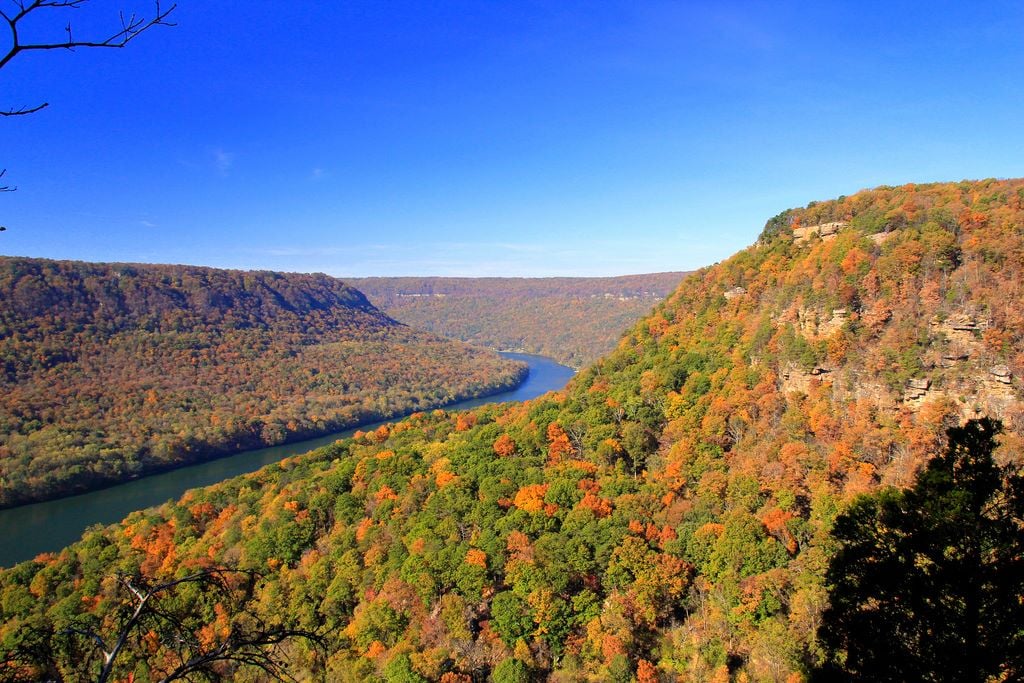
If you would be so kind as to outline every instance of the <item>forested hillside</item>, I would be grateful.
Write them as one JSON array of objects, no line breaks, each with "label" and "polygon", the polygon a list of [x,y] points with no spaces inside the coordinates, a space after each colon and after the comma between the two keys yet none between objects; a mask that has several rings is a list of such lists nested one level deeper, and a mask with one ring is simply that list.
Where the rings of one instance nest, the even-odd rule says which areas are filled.
[{"label": "forested hillside", "polygon": [[414,327],[489,348],[547,355],[564,364],[579,368],[594,361],[612,349],[624,330],[649,313],[654,305],[674,290],[685,275],[682,271],[603,278],[454,278],[432,277],[356,278],[345,280],[364,292],[372,302],[389,315]]},{"label": "forested hillside", "polygon": [[[123,524],[90,531],[80,544],[0,573],[0,644],[24,663],[47,646],[69,625],[110,633],[119,596],[115,572],[166,580],[211,565],[257,569],[267,576],[254,608],[267,622],[320,631],[327,644],[320,652],[297,640],[286,647],[293,675],[337,681],[609,681],[802,681],[823,656],[815,635],[827,600],[824,572],[833,549],[831,523],[857,495],[885,484],[908,485],[931,455],[940,451],[947,426],[981,414],[1000,418],[1007,428],[1000,458],[1019,457],[1023,431],[1020,375],[1024,368],[1024,180],[990,181],[884,187],[782,213],[770,221],[757,244],[688,278],[655,312],[631,328],[613,352],[578,375],[567,389],[524,404],[489,406],[466,413],[429,412],[186,496],[176,503],[131,515]],[[175,643],[144,633],[119,662],[119,675],[148,681],[168,665]],[[216,648],[234,621],[209,594],[191,606],[202,629],[197,647]]]},{"label": "forested hillside", "polygon": [[0,507],[58,496],[204,458],[338,429],[512,386],[521,379],[522,367],[488,352],[410,329],[376,310],[359,291],[328,276],[229,271],[195,267],[81,263],[0,257]]}]

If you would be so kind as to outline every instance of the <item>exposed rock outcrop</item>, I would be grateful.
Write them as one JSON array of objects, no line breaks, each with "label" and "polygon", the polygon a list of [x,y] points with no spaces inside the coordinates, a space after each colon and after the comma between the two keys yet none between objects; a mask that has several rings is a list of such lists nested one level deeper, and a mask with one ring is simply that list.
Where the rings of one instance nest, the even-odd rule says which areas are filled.
[{"label": "exposed rock outcrop", "polygon": [[835,221],[810,226],[793,228],[794,243],[801,244],[809,240],[812,236],[817,235],[826,240],[834,238],[840,229],[846,226],[849,223],[842,221]]},{"label": "exposed rock outcrop", "polygon": [[796,326],[802,335],[811,340],[829,337],[842,329],[850,319],[849,311],[844,308],[837,308],[828,313],[820,309],[803,307],[796,310]]},{"label": "exposed rock outcrop", "polygon": [[740,286],[736,286],[725,291],[723,296],[730,301],[743,295],[746,293],[746,289]]},{"label": "exposed rock outcrop", "polygon": [[989,370],[989,374],[993,377],[995,381],[1001,384],[1008,385],[1012,384],[1012,373],[1008,366],[1000,364],[993,367]]},{"label": "exposed rock outcrop", "polygon": [[876,244],[880,245],[887,241],[898,233],[895,231],[887,231],[868,235],[867,237]]}]

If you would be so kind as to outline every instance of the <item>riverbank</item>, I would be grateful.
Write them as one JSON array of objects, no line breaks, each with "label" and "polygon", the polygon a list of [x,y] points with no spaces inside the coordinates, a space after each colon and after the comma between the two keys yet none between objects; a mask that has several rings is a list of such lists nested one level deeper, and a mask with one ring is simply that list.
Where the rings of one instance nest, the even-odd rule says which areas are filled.
[{"label": "riverbank", "polygon": [[[159,504],[178,497],[188,489],[207,485],[256,470],[263,466],[290,456],[301,454],[351,435],[356,429],[369,430],[383,423],[377,422],[307,440],[244,452],[137,479],[111,487],[75,496],[0,511],[0,566],[6,567],[31,558],[40,553],[55,551],[77,540],[89,525],[116,523],[133,511]],[[525,380],[515,389],[485,397],[470,399],[445,406],[445,410],[461,410],[493,402],[523,401],[563,387],[574,374],[573,370],[548,358],[523,354],[503,353],[505,357],[526,362],[530,370]]]},{"label": "riverbank", "polygon": [[[449,407],[466,401],[485,399],[513,391],[528,379],[529,369],[528,365],[515,368],[515,372],[493,384],[464,390],[449,400],[425,406],[417,405],[391,408],[385,412],[364,411],[349,419],[304,428],[300,426],[283,427],[283,436],[268,442],[263,434],[268,430],[250,428],[225,437],[225,442],[234,446],[198,442],[189,446],[189,450],[178,453],[170,460],[165,461],[143,458],[135,471],[118,474],[94,472],[79,477],[77,483],[43,497],[15,489],[6,491],[0,504],[0,512],[34,504],[52,502],[122,485],[129,481],[148,479],[154,476],[220,459],[258,450],[301,443],[390,421],[398,420],[418,411]],[[506,358],[513,358],[515,354],[504,354]]]}]

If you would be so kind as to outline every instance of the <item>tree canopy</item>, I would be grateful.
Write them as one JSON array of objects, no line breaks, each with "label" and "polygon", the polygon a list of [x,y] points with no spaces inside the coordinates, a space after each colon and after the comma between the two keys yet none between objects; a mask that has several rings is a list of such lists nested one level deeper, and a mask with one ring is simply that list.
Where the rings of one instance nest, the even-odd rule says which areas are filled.
[{"label": "tree canopy", "polygon": [[[1005,421],[996,460],[1024,451],[1024,230],[1024,179],[884,187],[791,211],[764,242],[691,276],[648,317],[629,330],[613,352],[578,374],[566,388],[523,404],[488,405],[462,413],[427,412],[186,495],[159,508],[134,513],[118,526],[91,529],[77,545],[0,572],[0,651],[14,646],[29,628],[60,630],[84,615],[102,619],[120,604],[103,580],[112,565],[158,583],[211,564],[261,572],[257,616],[326,635],[325,659],[299,649],[290,660],[293,670],[329,680],[434,680],[463,683],[509,674],[556,681],[802,681],[823,659],[818,630],[828,598],[826,571],[837,544],[831,534],[837,517],[864,494],[886,486],[910,487],[947,442],[947,427],[986,414]],[[153,653],[124,652],[117,673],[140,680]],[[807,234],[816,225],[847,222],[831,235]]]},{"label": "tree canopy", "polygon": [[905,491],[890,489],[862,498],[836,520],[834,535],[840,547],[826,574],[831,588],[831,605],[824,613],[820,636],[832,659],[821,677],[871,681],[960,681],[1019,680],[1024,672],[1024,480],[1016,467],[997,465],[992,456],[1001,424],[986,417],[949,430],[948,450],[930,462],[914,487]]},{"label": "tree canopy", "polygon": [[0,257],[0,441],[0,506],[20,504],[86,490],[142,474],[211,457],[330,432],[515,386],[525,375],[525,367],[492,353],[405,327],[374,308],[360,292],[329,276],[232,271],[197,267],[86,263]]},{"label": "tree canopy", "polygon": [[346,282],[360,290],[385,313],[413,327],[480,346],[545,355],[576,368],[588,365],[613,349],[621,334],[675,289],[684,276],[683,271],[612,277],[530,278],[372,277],[368,278],[346,278]]}]

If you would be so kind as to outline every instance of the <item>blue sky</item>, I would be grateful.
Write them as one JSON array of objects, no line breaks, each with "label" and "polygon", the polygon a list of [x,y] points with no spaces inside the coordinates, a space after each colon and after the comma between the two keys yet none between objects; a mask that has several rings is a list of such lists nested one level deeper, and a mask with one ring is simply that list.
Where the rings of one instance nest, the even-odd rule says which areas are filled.
[{"label": "blue sky", "polygon": [[[263,0],[179,0],[175,28],[153,30],[124,50],[22,54],[0,72],[0,107],[52,103],[47,110],[28,117],[0,118],[0,166],[19,191],[0,195],[0,253],[86,260],[164,262],[353,275],[606,275],[696,268],[722,259],[755,240],[765,220],[783,209],[881,184],[1024,175],[1024,4],[1017,2],[545,2],[363,2],[280,3]],[[143,0],[94,0],[75,14],[76,36],[115,20],[118,7],[153,11]],[[61,32],[63,25],[37,21],[31,30]]]}]

